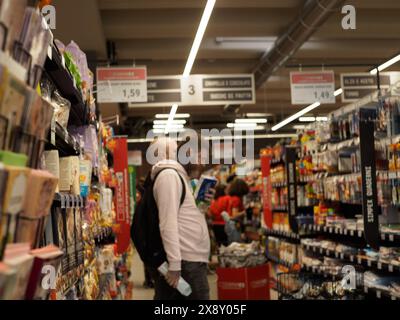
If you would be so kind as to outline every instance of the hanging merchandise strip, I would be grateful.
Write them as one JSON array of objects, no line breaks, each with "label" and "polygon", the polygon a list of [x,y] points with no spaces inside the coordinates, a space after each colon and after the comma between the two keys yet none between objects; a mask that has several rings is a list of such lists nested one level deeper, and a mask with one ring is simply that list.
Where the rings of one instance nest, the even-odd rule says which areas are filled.
[{"label": "hanging merchandise strip", "polygon": [[361,116],[360,127],[360,147],[362,175],[362,208],[364,223],[364,232],[366,241],[373,249],[379,249],[379,244],[380,240],[379,233],[378,208],[376,171],[374,140],[374,122],[369,117],[370,113],[369,110],[360,109]]},{"label": "hanging merchandise strip", "polygon": [[298,232],[298,228],[296,219],[297,205],[297,187],[296,164],[296,160],[297,152],[296,147],[288,146],[286,149],[286,165],[287,175],[288,199],[289,223],[292,231],[296,233]]}]

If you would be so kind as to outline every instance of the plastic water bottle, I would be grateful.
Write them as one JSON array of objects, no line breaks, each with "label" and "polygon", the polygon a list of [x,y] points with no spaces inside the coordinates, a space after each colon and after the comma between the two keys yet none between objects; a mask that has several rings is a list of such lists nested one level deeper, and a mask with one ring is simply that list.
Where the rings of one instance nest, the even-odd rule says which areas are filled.
[{"label": "plastic water bottle", "polygon": [[[189,284],[181,277],[179,279],[177,288],[178,292],[184,296],[188,297],[192,292],[192,290]],[[168,272],[169,266],[167,262],[164,262],[158,269],[158,270],[165,278]]]}]

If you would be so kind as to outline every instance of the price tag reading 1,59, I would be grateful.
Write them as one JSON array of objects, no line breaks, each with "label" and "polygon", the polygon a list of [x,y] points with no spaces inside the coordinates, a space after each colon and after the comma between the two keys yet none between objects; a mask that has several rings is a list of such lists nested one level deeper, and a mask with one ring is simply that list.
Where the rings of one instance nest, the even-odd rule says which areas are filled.
[{"label": "price tag reading 1,59", "polygon": [[132,98],[136,98],[141,96],[141,91],[140,89],[136,89],[132,88],[130,89],[123,89],[122,91],[124,98],[130,99]]}]

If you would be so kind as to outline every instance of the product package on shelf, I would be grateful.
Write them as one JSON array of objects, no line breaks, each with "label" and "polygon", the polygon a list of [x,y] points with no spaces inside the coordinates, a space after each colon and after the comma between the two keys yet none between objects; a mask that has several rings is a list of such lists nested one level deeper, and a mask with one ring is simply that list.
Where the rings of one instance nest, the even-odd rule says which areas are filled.
[{"label": "product package on shelf", "polygon": [[25,298],[26,292],[27,287],[33,264],[34,257],[30,253],[30,248],[29,244],[22,243],[18,244],[8,244],[5,252],[4,259],[4,264],[11,268],[16,272],[12,274],[13,280],[12,289],[8,292],[9,296],[1,297],[4,300],[21,300]]},{"label": "product package on shelf", "polygon": [[27,5],[27,0],[0,0],[0,21],[1,25],[0,32],[0,44],[3,45],[4,44],[5,51],[10,55],[12,55],[14,51],[16,41],[18,41],[20,36],[23,25],[24,19],[25,9]]},{"label": "product package on shelf", "polygon": [[0,258],[2,257],[7,243],[11,243],[15,241],[18,217],[22,211],[25,197],[28,180],[29,170],[25,168],[6,166],[5,169],[7,172],[7,181],[2,206],[2,212],[0,224],[0,240],[1,238],[0,247]]},{"label": "product package on shelf", "polygon": [[16,237],[16,242],[25,242],[30,244],[32,248],[37,248],[39,245],[43,235],[45,227],[47,223],[47,219],[50,213],[50,208],[53,201],[54,195],[57,185],[58,179],[48,172],[39,170],[31,170],[29,174],[26,190],[29,190],[29,197],[25,197],[25,199],[22,211],[18,218]]},{"label": "product package on shelf", "polygon": [[55,271],[57,275],[60,265],[61,261],[61,257],[63,253],[59,248],[53,245],[48,245],[48,246],[30,251],[30,253],[34,258],[33,264],[32,271],[29,278],[28,285],[26,292],[26,300],[47,300],[50,294],[50,291],[53,287],[52,278],[47,282],[47,286],[43,286],[44,277],[45,275],[43,271],[51,272]]},{"label": "product package on shelf", "polygon": [[60,175],[59,188],[61,192],[70,192],[75,195],[80,195],[80,184],[79,180],[80,176],[79,170],[80,166],[80,162],[79,157],[75,156],[66,157],[60,158]]},{"label": "product package on shelf", "polygon": [[47,49],[51,41],[51,34],[43,17],[35,8],[27,7],[25,11],[23,26],[18,44],[14,51],[14,58],[24,66],[30,69],[28,82],[32,87],[36,87],[41,77],[43,67],[47,54]]}]

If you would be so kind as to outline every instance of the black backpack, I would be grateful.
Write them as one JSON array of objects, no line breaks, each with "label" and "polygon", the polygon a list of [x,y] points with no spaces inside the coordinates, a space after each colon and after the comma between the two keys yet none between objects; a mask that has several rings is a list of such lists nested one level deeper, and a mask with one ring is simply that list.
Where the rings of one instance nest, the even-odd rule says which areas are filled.
[{"label": "black backpack", "polygon": [[[149,173],[144,184],[144,192],[141,199],[136,208],[131,228],[131,238],[140,257],[146,266],[157,268],[167,260],[166,254],[164,248],[161,237],[159,225],[159,215],[157,206],[153,192],[153,186],[159,174],[166,169],[173,169],[171,168],[165,168],[156,174],[156,175],[152,181]],[[177,173],[182,183],[183,190],[180,201],[180,205],[182,205],[186,195],[186,186],[184,180],[178,172]]]}]

